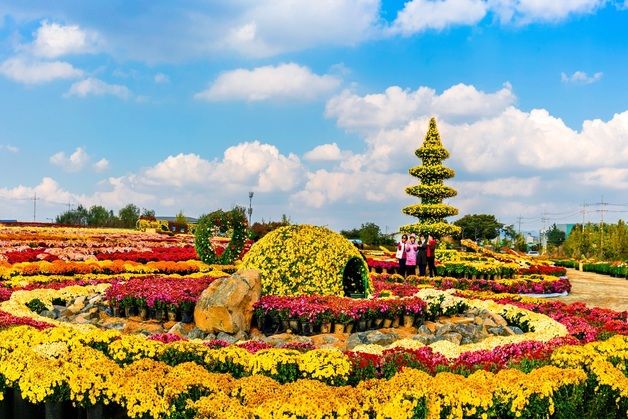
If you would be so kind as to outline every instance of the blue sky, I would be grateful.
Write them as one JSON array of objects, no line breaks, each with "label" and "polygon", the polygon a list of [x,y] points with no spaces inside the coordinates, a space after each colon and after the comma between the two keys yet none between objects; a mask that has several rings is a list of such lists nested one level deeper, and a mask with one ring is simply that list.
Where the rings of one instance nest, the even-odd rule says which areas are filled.
[{"label": "blue sky", "polygon": [[413,154],[425,134],[428,118],[436,115],[444,144],[453,156],[445,163],[458,172],[450,183],[460,194],[449,202],[462,213],[492,213],[507,224],[525,216],[522,229],[536,229],[545,223],[582,221],[581,203],[610,202],[612,206],[587,206],[586,220],[598,221],[603,209],[606,220],[626,219],[628,202],[628,5],[625,1],[575,0],[552,2],[535,0],[349,1],[302,2],[289,0],[220,2],[206,1],[59,1],[55,2],[23,0],[0,3],[0,218],[32,219],[32,196],[38,194],[38,220],[45,221],[69,206],[101,204],[114,210],[129,202],[170,215],[182,210],[191,216],[248,202],[248,191],[255,191],[253,219],[277,219],[285,213],[295,221],[347,228],[372,220],[390,231],[413,220],[399,211],[413,200],[402,189],[415,181],[406,170],[419,162]]}]

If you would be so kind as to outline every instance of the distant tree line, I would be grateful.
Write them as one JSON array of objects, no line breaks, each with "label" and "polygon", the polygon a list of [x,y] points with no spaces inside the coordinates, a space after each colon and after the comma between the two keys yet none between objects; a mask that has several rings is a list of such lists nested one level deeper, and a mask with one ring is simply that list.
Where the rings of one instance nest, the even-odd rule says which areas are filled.
[{"label": "distant tree line", "polygon": [[561,253],[568,257],[577,258],[594,258],[613,261],[618,260],[628,261],[628,227],[625,221],[621,220],[614,224],[603,223],[603,225],[590,223],[584,224],[576,224],[572,229],[569,235],[556,252]]},{"label": "distant tree line", "polygon": [[116,215],[113,210],[109,210],[100,205],[96,205],[92,206],[88,209],[80,204],[76,209],[68,210],[58,215],[55,219],[56,223],[61,224],[83,226],[100,227],[135,228],[138,220],[141,216],[154,219],[155,214],[154,210],[150,210],[144,209],[140,212],[140,208],[133,204],[129,204],[121,208]]},{"label": "distant tree line", "polygon": [[372,222],[368,222],[361,225],[360,228],[356,228],[348,230],[341,230],[340,234],[349,239],[360,239],[364,244],[373,245],[390,245],[395,243],[394,238],[390,235],[383,234],[379,226]]},{"label": "distant tree line", "polygon": [[262,238],[267,234],[276,229],[280,227],[287,226],[291,224],[290,218],[284,214],[283,214],[280,221],[266,221],[256,222],[251,226],[250,231],[250,238],[256,241]]}]

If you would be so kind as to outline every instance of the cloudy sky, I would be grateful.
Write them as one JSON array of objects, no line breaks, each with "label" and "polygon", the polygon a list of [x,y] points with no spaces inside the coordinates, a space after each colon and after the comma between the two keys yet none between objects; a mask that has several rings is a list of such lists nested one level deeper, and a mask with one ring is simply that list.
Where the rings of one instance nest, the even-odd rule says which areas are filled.
[{"label": "cloudy sky", "polygon": [[248,205],[248,191],[254,191],[253,220],[280,218],[285,213],[295,222],[314,223],[340,229],[371,221],[390,231],[414,220],[399,211],[416,199],[406,195],[403,188],[416,182],[406,171],[419,162],[412,152],[421,144],[430,116],[437,117],[443,142],[453,156],[445,163],[458,173],[450,183],[460,194],[449,201],[462,213],[494,213],[504,224],[522,221],[521,230],[535,230],[544,223],[582,221],[583,202],[587,221],[614,220],[628,215],[628,1],[593,0],[428,0],[394,1],[360,0],[157,1],[3,0],[0,11],[0,219],[33,219],[33,196],[37,194],[37,219],[42,222],[79,203],[116,209],[130,202],[168,216],[181,210],[192,216],[237,204]]}]

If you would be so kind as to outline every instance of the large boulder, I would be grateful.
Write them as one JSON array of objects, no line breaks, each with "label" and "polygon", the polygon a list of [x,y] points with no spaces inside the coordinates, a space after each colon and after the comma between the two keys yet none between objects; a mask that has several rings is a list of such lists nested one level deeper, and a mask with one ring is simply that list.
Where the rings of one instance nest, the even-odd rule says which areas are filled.
[{"label": "large boulder", "polygon": [[261,296],[261,285],[259,271],[250,269],[239,271],[228,277],[217,279],[202,293],[196,305],[194,313],[194,319],[197,327],[207,333],[215,333],[224,332],[230,334],[235,334],[241,331],[248,332],[250,328],[253,311],[253,306]]}]

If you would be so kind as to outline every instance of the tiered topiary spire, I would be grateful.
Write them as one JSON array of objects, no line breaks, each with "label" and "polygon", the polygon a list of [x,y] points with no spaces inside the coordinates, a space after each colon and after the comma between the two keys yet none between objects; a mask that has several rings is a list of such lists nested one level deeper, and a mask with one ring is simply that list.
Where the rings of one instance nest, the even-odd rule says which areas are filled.
[{"label": "tiered topiary spire", "polygon": [[442,145],[435,118],[430,118],[429,127],[422,145],[415,153],[422,161],[422,165],[413,167],[408,171],[411,175],[420,179],[420,184],[406,188],[406,193],[421,198],[421,203],[408,206],[402,209],[403,213],[419,218],[419,222],[400,227],[402,232],[410,232],[426,234],[431,234],[438,237],[449,235],[459,235],[461,231],[460,227],[447,223],[445,217],[457,215],[458,211],[455,207],[441,203],[443,199],[455,196],[457,192],[452,188],[443,184],[444,179],[452,178],[456,174],[453,170],[442,165],[442,161],[449,157],[449,153]]}]

